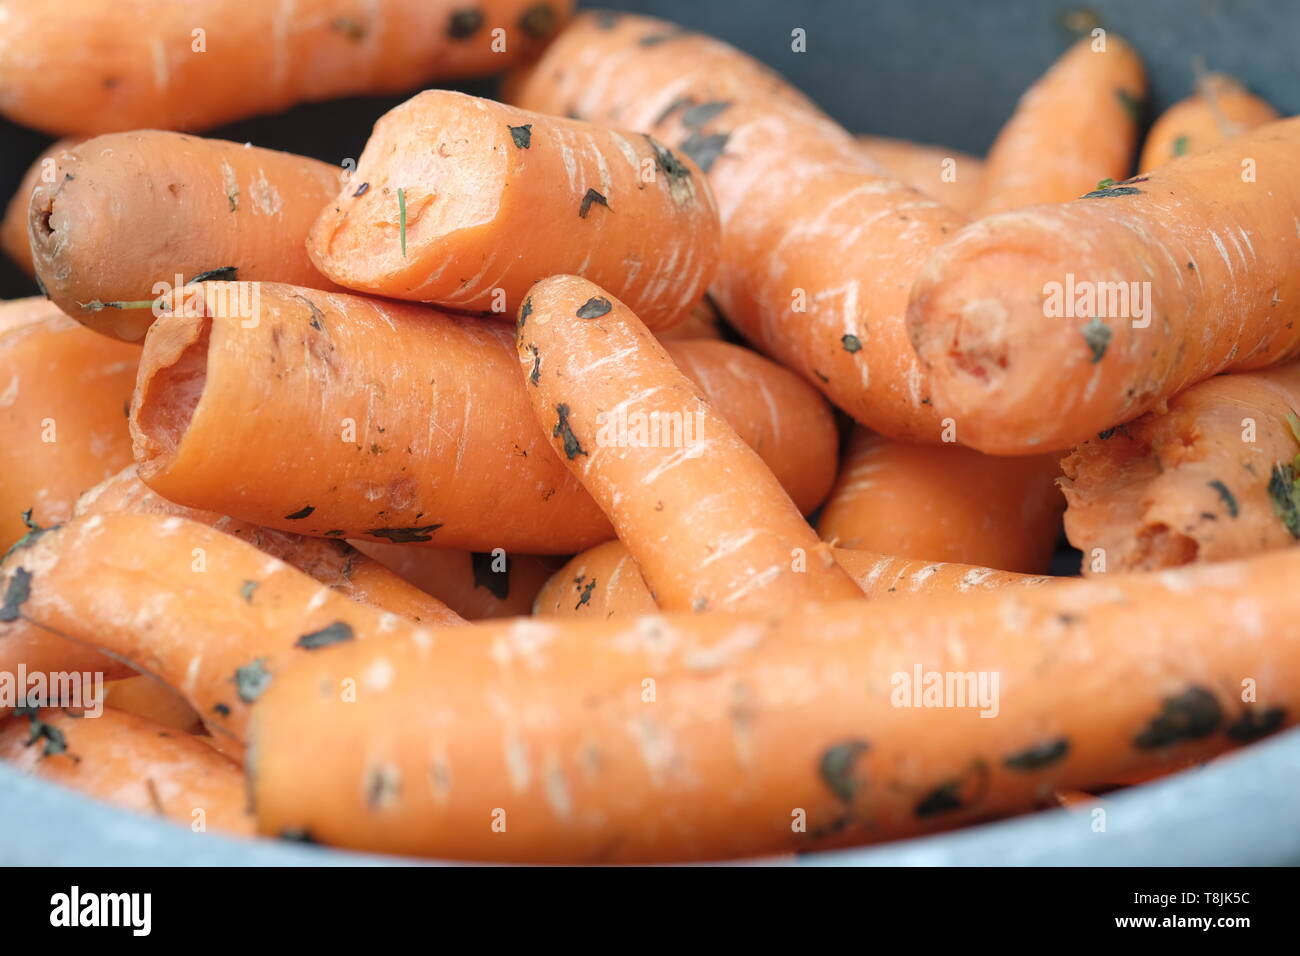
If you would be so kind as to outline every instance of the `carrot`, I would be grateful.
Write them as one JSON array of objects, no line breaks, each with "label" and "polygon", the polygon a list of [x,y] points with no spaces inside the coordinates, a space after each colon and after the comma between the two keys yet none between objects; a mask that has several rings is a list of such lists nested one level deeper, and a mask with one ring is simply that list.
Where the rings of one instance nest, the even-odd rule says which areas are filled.
[{"label": "carrot", "polygon": [[107,681],[138,671],[151,674],[180,692],[200,716],[224,753],[240,755],[249,706],[290,660],[333,642],[358,639],[401,626],[418,627],[408,619],[347,599],[285,563],[209,526],[181,518],[110,512],[75,518],[11,551],[0,567],[0,648],[4,664],[24,664],[28,670],[94,669],[82,666],[69,667],[65,656],[49,668],[28,660],[10,642],[22,642],[34,631],[52,633],[122,663],[103,672]]},{"label": "carrot", "polygon": [[379,119],[358,163],[355,179],[369,188],[347,185],[312,229],[308,249],[320,270],[342,285],[362,291],[472,311],[514,313],[532,282],[554,273],[579,273],[625,297],[653,328],[667,327],[700,300],[716,269],[721,239],[715,204],[698,167],[649,137],[539,114],[450,91],[424,91]]},{"label": "carrot", "polygon": [[87,0],[5,0],[0,5],[0,112],[17,122],[55,134],[95,134],[149,127],[200,129],[259,114],[279,112],[297,103],[365,93],[398,92],[444,79],[492,74],[535,53],[572,9],[572,0],[399,0],[311,0],[307,4],[250,3],[239,0],[137,0],[129,5]]},{"label": "carrot", "polygon": [[1086,192],[1100,179],[1125,179],[1133,161],[1141,109],[1147,91],[1145,74],[1140,58],[1128,43],[1113,32],[1079,39],[1025,95],[989,150],[981,185],[981,198],[976,210],[980,217],[1032,204],[1066,202]]},{"label": "carrot", "polygon": [[1294,546],[1300,538],[1300,497],[1295,460],[1300,448],[1300,363],[1294,362],[1274,369],[1214,377],[1175,396],[1164,414],[1151,414],[1080,444],[1064,460],[1063,489],[1069,505],[1064,522],[1071,542],[1082,551],[1084,574],[1169,567],[1194,561],[1211,562],[1246,556],[1268,549]]},{"label": "carrot", "polygon": [[81,142],[81,138],[67,138],[54,142],[42,152],[24,175],[16,192],[9,202],[0,225],[0,247],[28,276],[35,276],[28,234],[28,209],[32,193],[39,182],[55,182],[61,175],[59,164],[66,160],[67,153]]},{"label": "carrot", "polygon": [[747,349],[724,342],[699,340],[687,342],[663,342],[664,351],[746,444],[758,454],[802,513],[810,513],[825,499],[834,482],[839,437],[830,410],[818,392],[792,372]]},{"label": "carrot", "polygon": [[1300,324],[1293,321],[1300,296],[1300,190],[1289,166],[1300,143],[1300,118],[1268,125],[1197,156],[1185,157],[1133,181],[1110,186],[1070,203],[1010,212],[974,223],[935,254],[913,287],[910,320],[913,343],[929,368],[936,407],[957,422],[957,441],[989,453],[1024,454],[1063,449],[1152,410],[1192,384],[1222,372],[1254,369],[1274,364],[1300,352]]},{"label": "carrot", "polygon": [[[429,308],[265,283],[257,285],[258,318],[254,326],[220,306],[236,296],[222,283],[195,287],[193,307],[159,319],[147,339],[131,421],[141,479],[166,499],[295,533],[492,552],[571,553],[615,536],[609,521],[564,465],[533,418],[525,384],[518,373],[508,325],[472,317],[454,317]],[[775,424],[745,437],[758,443],[792,484],[833,465],[834,445],[810,438],[807,461],[798,460],[802,437]],[[744,400],[730,412],[743,429],[756,420],[753,392],[799,396],[770,363],[745,363],[764,380],[748,394],[719,393],[719,408]],[[313,467],[286,472],[285,453],[306,441]],[[772,412],[804,424],[826,413],[792,406]],[[678,354],[704,343],[680,343]],[[821,403],[807,390],[803,401]]]},{"label": "carrot", "polygon": [[155,722],[173,729],[191,733],[200,731],[202,727],[201,718],[176,690],[149,676],[141,675],[107,683],[105,687],[104,704],[113,711],[129,713]]},{"label": "carrot", "polygon": [[253,828],[245,797],[244,778],[238,767],[200,740],[162,724],[124,712],[107,709],[98,717],[82,716],[47,708],[25,717],[0,720],[0,757],[25,773],[57,783],[126,810],[161,817],[195,830],[217,830],[226,834],[251,835]]},{"label": "carrot", "polygon": [[[1300,695],[1300,548],[1230,564],[1010,590],[871,603],[854,601],[759,614],[677,614],[618,621],[509,621],[473,626],[473,639],[420,640],[399,633],[300,659],[258,700],[250,731],[256,756],[248,771],[261,834],[300,833],[330,845],[449,858],[551,862],[630,862],[719,859],[887,840],[1029,810],[1053,790],[1088,790],[1112,775],[1220,752],[1296,722]],[[386,677],[346,705],[320,689],[374,670]],[[1244,677],[1257,680],[1258,702],[1241,702]],[[958,680],[972,695],[955,707]]]},{"label": "carrot", "polygon": [[858,135],[856,140],[869,157],[896,177],[921,192],[964,214],[972,212],[980,198],[983,172],[983,159],[942,146],[924,145],[907,140],[868,135]]},{"label": "carrot", "polygon": [[1264,100],[1252,94],[1238,80],[1223,74],[1208,74],[1198,79],[1196,92],[1191,96],[1171,106],[1158,118],[1147,135],[1138,166],[1139,170],[1148,171],[1179,157],[1202,153],[1229,139],[1278,119],[1279,113]]},{"label": "carrot", "polygon": [[875,551],[904,557],[971,564],[1030,574],[1046,572],[1057,542],[1064,501],[1054,482],[1061,470],[1056,454],[1012,459],[987,456],[955,444],[927,446],[896,442],[858,428],[851,438],[838,479],[818,522],[818,535],[845,548]]},{"label": "carrot", "polygon": [[[578,554],[554,574],[537,593],[533,612],[540,617],[578,617],[599,619],[653,613],[659,609],[626,545],[616,539]],[[876,598],[950,592],[966,592],[1016,586],[1035,587],[1060,579],[1019,574],[961,564],[931,562],[898,558],[868,551],[833,548],[834,559],[868,597]]]},{"label": "carrot", "polygon": [[529,555],[485,552],[473,552],[360,540],[353,543],[357,550],[390,570],[415,587],[445,603],[464,619],[469,620],[525,615],[529,613],[538,590],[551,574],[552,568],[544,559]]},{"label": "carrot", "polygon": [[656,331],[657,337],[662,341],[694,340],[703,339],[720,340],[725,338],[722,326],[722,316],[710,299],[706,296],[688,312],[685,318],[678,322],[674,322],[667,328]]},{"label": "carrot", "polygon": [[239,280],[274,280],[330,289],[335,287],[311,265],[303,245],[310,226],[340,186],[341,170],[317,160],[225,141],[147,130],[95,138],[62,155],[57,182],[37,184],[30,201],[29,234],[37,277],[58,307],[97,331],[130,341],[139,341],[154,319],[159,294],[204,275]]},{"label": "carrot", "polygon": [[0,304],[0,551],[24,535],[29,522],[44,526],[66,519],[78,494],[129,463],[131,451],[125,416],[132,392],[140,350],[137,346],[109,341],[86,330],[43,299],[29,298]]},{"label": "carrot", "polygon": [[695,159],[713,187],[723,225],[722,261],[711,293],[724,315],[754,345],[807,379],[859,422],[894,437],[933,442],[941,440],[941,423],[929,402],[928,389],[907,338],[904,320],[907,291],[928,254],[965,221],[959,214],[884,175],[853,138],[772,71],[728,45],[647,17],[595,13],[579,16],[548,49],[531,73],[509,87],[519,105],[645,131]]},{"label": "carrot", "polygon": [[858,596],[860,592],[833,561],[761,458],[745,444],[627,306],[588,280],[559,275],[535,284],[520,310],[517,343],[530,401],[539,422],[548,430],[569,467],[598,502],[635,558],[661,607],[673,609],[739,609]]},{"label": "carrot", "polygon": [[129,467],[87,492],[77,503],[75,514],[99,514],[118,511],[183,518],[206,524],[249,543],[264,553],[290,564],[330,588],[352,599],[419,622],[442,625],[463,623],[463,619],[438,599],[418,588],[341,540],[315,538],[258,526],[229,517],[176,504],[161,497],[142,482],[135,467]]}]

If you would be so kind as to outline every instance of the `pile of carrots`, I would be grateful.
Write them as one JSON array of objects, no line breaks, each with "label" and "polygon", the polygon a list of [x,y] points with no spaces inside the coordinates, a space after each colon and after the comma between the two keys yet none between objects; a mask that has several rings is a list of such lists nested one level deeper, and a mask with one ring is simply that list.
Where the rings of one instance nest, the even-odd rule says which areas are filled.
[{"label": "pile of carrots", "polygon": [[[1084,36],[1025,94],[986,157],[847,132],[777,74],[723,42],[646,16],[574,11],[565,0],[313,0],[285,25],[267,3],[135,3],[149,32],[93,2],[0,2],[0,114],[58,136],[8,205],[0,240],[44,295],[0,304],[0,675],[103,675],[103,713],[59,699],[0,701],[0,757],[23,771],[189,828],[459,860],[595,863],[712,860],[811,851],[900,838],[1065,804],[1197,765],[1295,723],[1300,703],[1300,119],[1286,119],[1230,78],[1208,74],[1141,139],[1146,81],[1137,49],[1101,27]],[[339,95],[400,90],[507,70],[502,102],[428,89],[379,118],[355,169],[194,134],[219,123]],[[992,681],[991,707],[898,693],[900,674]],[[1049,576],[1063,519],[1084,577]],[[113,65],[72,55],[112,48]]]}]

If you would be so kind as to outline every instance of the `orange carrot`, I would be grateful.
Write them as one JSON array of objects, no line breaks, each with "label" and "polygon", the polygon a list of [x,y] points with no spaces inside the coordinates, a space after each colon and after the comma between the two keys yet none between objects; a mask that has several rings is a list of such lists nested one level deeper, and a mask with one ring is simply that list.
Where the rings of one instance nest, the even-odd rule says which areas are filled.
[{"label": "orange carrot", "polygon": [[129,467],[87,492],[77,503],[75,514],[99,514],[119,511],[184,518],[206,524],[249,543],[264,553],[287,563],[353,600],[395,613],[419,623],[443,625],[463,623],[463,619],[441,601],[405,580],[341,540],[315,538],[258,526],[229,517],[176,504],[161,497],[142,482],[135,467]]},{"label": "orange carrot", "polygon": [[1221,74],[1208,74],[1198,80],[1196,93],[1170,107],[1157,120],[1148,133],[1137,168],[1146,172],[1179,157],[1202,153],[1227,140],[1279,118],[1278,112],[1267,102],[1252,94],[1234,78]]},{"label": "orange carrot", "polygon": [[988,153],[977,212],[981,216],[1039,203],[1066,202],[1086,192],[1099,180],[1126,178],[1133,160],[1141,106],[1146,96],[1146,79],[1141,60],[1130,45],[1114,33],[1104,33],[1079,39],[1024,95]]},{"label": "orange carrot", "polygon": [[[659,609],[626,545],[616,539],[578,554],[554,574],[537,593],[533,612],[540,617],[581,617],[598,619],[653,613]],[[966,592],[1016,586],[1035,587],[1062,579],[1019,574],[968,565],[903,559],[861,550],[834,548],[832,552],[837,562],[867,596],[874,598],[948,592]]]},{"label": "orange carrot", "polygon": [[294,4],[213,0],[136,0],[130,4],[105,4],[97,0],[5,0],[0,5],[0,112],[20,123],[56,134],[94,134],[148,127],[200,129],[259,114],[280,112],[296,103],[364,93],[395,92],[423,86],[434,80],[492,74],[535,53],[572,9],[572,0],[315,0]]},{"label": "orange carrot", "polygon": [[859,596],[860,592],[831,559],[762,459],[741,440],[626,305],[580,276],[556,276],[535,284],[520,310],[517,345],[532,408],[571,468],[603,509],[637,561],[660,606],[672,609],[739,609]]},{"label": "orange carrot", "polygon": [[537,592],[550,575],[553,567],[543,559],[531,555],[484,552],[473,552],[360,540],[353,542],[357,550],[390,570],[415,587],[441,601],[466,620],[474,620],[525,615],[530,612]]},{"label": "orange carrot", "polygon": [[[611,524],[561,461],[533,417],[506,324],[455,316],[423,307],[265,283],[257,285],[259,307],[255,325],[219,308],[224,284],[214,283],[193,289],[200,301],[193,312],[161,317],[148,335],[131,422],[141,477],[160,495],[186,505],[297,533],[492,552],[571,553],[615,536]],[[745,362],[762,381],[743,396],[728,388],[716,397],[744,429],[758,421],[753,392],[781,393],[792,406],[771,412],[804,424],[826,414],[815,395],[780,382],[789,376],[769,363]],[[792,482],[813,487],[822,468],[833,468],[833,446],[812,434],[801,462],[802,437],[773,423],[748,435]],[[285,450],[308,440],[313,468],[286,471]],[[716,354],[711,343],[680,343],[677,354],[702,348]]]},{"label": "orange carrot", "polygon": [[939,442],[941,426],[905,331],[906,292],[929,253],[965,220],[958,214],[885,175],[851,136],[766,67],[728,45],[648,17],[581,15],[550,46],[531,74],[511,84],[518,105],[646,131],[693,158],[709,178],[723,223],[723,259],[711,292],[723,313],[751,343],[806,378],[858,421],[893,437]]},{"label": "orange carrot", "polygon": [[82,716],[47,708],[25,717],[0,720],[0,758],[25,773],[46,779],[133,812],[161,817],[195,830],[217,830],[227,834],[251,835],[253,827],[246,800],[243,774],[235,764],[196,738],[159,723],[124,712],[107,709],[98,717]]},{"label": "orange carrot", "polygon": [[103,652],[124,665],[104,679],[126,676],[133,670],[150,673],[180,692],[201,717],[225,754],[240,756],[249,707],[294,657],[314,653],[327,644],[366,637],[394,628],[419,629],[409,620],[345,598],[292,567],[231,536],[184,518],[111,512],[75,518],[11,551],[0,567],[0,652],[8,665],[11,640],[42,630]]},{"label": "orange carrot", "polygon": [[1174,397],[1163,414],[1151,414],[1085,442],[1064,459],[1063,489],[1069,504],[1064,523],[1071,542],[1083,552],[1083,573],[1161,568],[1197,561],[1219,561],[1295,545],[1300,537],[1300,490],[1295,459],[1300,450],[1300,363],[1294,362],[1276,369],[1214,377]]},{"label": "orange carrot", "polygon": [[1187,387],[1220,372],[1261,368],[1300,353],[1300,323],[1294,321],[1300,293],[1300,185],[1289,166],[1300,143],[1300,118],[1273,123],[1200,155],[1183,158],[1132,181],[1101,189],[1071,203],[1009,212],[974,223],[935,254],[912,288],[911,337],[929,370],[936,407],[956,421],[958,442],[995,454],[1028,454],[1063,449],[1154,409]]},{"label": "orange carrot", "polygon": [[136,346],[110,341],[88,331],[43,299],[32,298],[0,304],[0,551],[25,533],[25,520],[45,527],[68,517],[77,495],[130,462],[131,452],[126,417],[141,349]]},{"label": "orange carrot", "polygon": [[705,180],[695,164],[647,136],[529,112],[451,91],[425,91],[383,116],[376,124],[354,178],[323,213],[311,233],[308,249],[321,271],[342,285],[362,291],[467,310],[513,314],[532,283],[553,273],[579,273],[625,297],[652,328],[668,327],[699,301],[716,270],[721,239],[716,207]]},{"label": "orange carrot", "polygon": [[831,412],[818,392],[792,372],[749,350],[722,341],[663,342],[664,351],[746,444],[760,456],[802,513],[810,513],[825,499],[833,483],[838,452],[838,435]]},{"label": "orange carrot", "polygon": [[1042,573],[1048,569],[1059,533],[1064,501],[1054,482],[1060,472],[1057,455],[1016,458],[995,458],[954,444],[923,446],[893,441],[858,428],[851,439],[837,483],[822,512],[818,525],[819,536],[844,548],[861,549],[912,558],[979,565],[1029,574]]},{"label": "orange carrot", "polygon": [[859,134],[857,141],[871,159],[905,183],[961,213],[969,214],[980,200],[983,173],[983,159],[942,146],[924,145],[907,140]]},{"label": "orange carrot", "polygon": [[139,341],[156,316],[159,294],[204,275],[239,280],[273,280],[329,289],[335,287],[311,265],[303,244],[312,223],[338,189],[342,171],[317,160],[225,141],[147,130],[95,138],[62,155],[55,183],[39,183],[32,194],[29,212],[29,236],[37,277],[58,307],[97,331],[130,341]]},{"label": "orange carrot", "polygon": [[62,176],[59,164],[67,159],[67,152],[81,142],[80,138],[67,138],[53,143],[42,152],[29,168],[6,208],[0,227],[0,248],[29,275],[35,276],[28,234],[28,209],[32,193],[39,182],[52,183]]},{"label": "orange carrot", "polygon": [[150,676],[140,675],[106,683],[104,704],[113,711],[129,713],[155,722],[170,728],[190,733],[202,730],[201,718],[176,690]]},{"label": "orange carrot", "polygon": [[[678,614],[613,621],[512,621],[474,625],[472,639],[417,640],[401,634],[323,651],[287,669],[255,706],[250,732],[256,757],[249,770],[259,833],[299,832],[325,844],[437,857],[545,862],[629,862],[721,859],[885,840],[1029,810],[1053,790],[1088,790],[1112,775],[1211,755],[1294,723],[1300,708],[1300,548],[1236,563],[1019,589],[872,603],[856,601],[758,614]],[[346,704],[319,689],[374,670],[386,676]],[[1242,703],[1241,680],[1249,675],[1258,681],[1258,702]]]}]

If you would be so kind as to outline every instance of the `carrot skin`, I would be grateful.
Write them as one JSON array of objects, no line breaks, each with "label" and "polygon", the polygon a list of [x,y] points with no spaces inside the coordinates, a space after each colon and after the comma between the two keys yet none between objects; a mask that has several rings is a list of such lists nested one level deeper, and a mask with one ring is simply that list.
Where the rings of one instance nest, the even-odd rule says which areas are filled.
[{"label": "carrot skin", "polygon": [[[534,419],[506,324],[453,315],[420,306],[262,283],[255,325],[232,315],[175,314],[158,319],[148,336],[131,417],[141,479],[167,500],[302,534],[492,552],[571,553],[614,536],[607,518],[565,466]],[[804,464],[790,454],[800,437],[772,422],[744,437],[760,444],[791,482],[814,487],[823,468],[833,468],[834,444],[814,434]],[[784,371],[745,359],[746,367],[793,404],[781,414],[806,423],[826,413],[816,395],[780,384]],[[733,405],[740,428],[765,421],[753,411],[753,397],[728,388],[719,391],[719,406]],[[285,451],[300,444],[308,434],[314,468],[286,473]],[[718,350],[710,343],[682,343],[678,350]],[[204,285],[199,297],[215,294]]]},{"label": "carrot skin", "polygon": [[1126,179],[1133,161],[1141,106],[1146,99],[1147,85],[1142,62],[1131,46],[1112,31],[1101,37],[1086,37],[1077,41],[1024,95],[988,153],[976,214],[981,217],[1033,204],[1066,202],[1088,192],[1100,179]]},{"label": "carrot skin", "polygon": [[[538,593],[532,610],[537,617],[603,619],[653,613],[659,609],[626,545],[616,539],[580,553],[553,574]],[[899,558],[867,551],[833,548],[834,559],[868,597],[886,599],[933,593],[963,593],[1007,587],[1038,587],[1061,579],[1002,571],[968,565]]]},{"label": "carrot skin", "polygon": [[1287,418],[1300,410],[1300,363],[1293,362],[1273,369],[1216,376],[1174,397],[1163,414],[1150,414],[1078,446],[1064,459],[1062,487],[1068,503],[1064,524],[1071,543],[1083,552],[1083,573],[1158,569],[1193,562],[1213,562],[1249,556],[1265,550],[1295,546],[1300,535],[1300,517],[1295,510],[1294,462],[1300,443]]},{"label": "carrot skin", "polygon": [[597,501],[635,557],[662,608],[737,610],[779,603],[847,599],[861,593],[835,564],[763,460],[745,444],[625,304],[584,278],[557,275],[534,285],[520,310],[517,345],[521,370],[533,411],[566,464]]},{"label": "carrot skin", "polygon": [[[231,835],[252,836],[253,822],[246,805],[244,778],[238,766],[196,737],[127,712],[106,708],[98,717],[80,716],[55,709],[42,709],[31,717],[0,720],[0,758],[26,774],[37,776],[138,814],[163,817],[191,829],[202,820],[202,827]],[[31,740],[33,723],[48,735]],[[50,748],[51,739],[59,743]]]},{"label": "carrot skin", "polygon": [[104,705],[114,711],[128,713],[186,733],[202,733],[202,720],[179,692],[163,683],[147,675],[138,675],[133,677],[106,683]]},{"label": "carrot skin", "polygon": [[577,17],[528,73],[508,86],[515,102],[526,109],[573,114],[590,120],[645,131],[699,162],[716,196],[723,227],[722,263],[710,292],[726,317],[753,345],[804,377],[856,420],[890,436],[928,442],[941,441],[941,423],[929,402],[928,388],[906,337],[906,294],[928,254],[966,221],[961,215],[886,175],[850,135],[768,68],[728,45],[651,18],[625,15],[612,20],[591,12]]},{"label": "carrot skin", "polygon": [[702,297],[716,270],[721,239],[716,206],[704,177],[694,163],[645,135],[526,111],[452,91],[424,91],[379,119],[358,164],[354,179],[369,184],[363,192],[349,183],[322,212],[307,245],[316,266],[339,284],[355,290],[462,310],[513,314],[533,282],[552,274],[580,273],[624,298],[655,329],[681,320]]},{"label": "carrot skin", "polygon": [[912,339],[929,372],[936,407],[956,422],[957,441],[987,453],[1015,455],[1061,450],[1154,409],[1185,388],[1220,372],[1266,368],[1300,352],[1300,233],[1300,190],[1289,166],[1300,143],[1300,118],[1267,125],[1200,155],[1178,160],[1135,180],[1062,205],[1034,207],[991,216],[968,227],[933,255],[913,287],[909,318]]},{"label": "carrot skin", "polygon": [[44,299],[33,298],[0,303],[0,550],[7,548],[28,530],[22,514],[30,509],[31,521],[43,528],[68,518],[77,496],[130,462],[131,449],[125,414],[132,394],[140,347],[108,340],[85,329]]},{"label": "carrot skin", "polygon": [[182,285],[215,270],[234,269],[223,278],[245,281],[272,280],[328,289],[336,287],[315,269],[303,247],[309,228],[337,190],[343,171],[318,160],[236,143],[151,129],[94,138],[61,155],[56,182],[38,184],[33,192],[28,214],[28,233],[37,277],[59,308],[103,334],[138,343],[156,316],[153,308],[134,305],[156,301],[161,287]]},{"label": "carrot skin", "polygon": [[1251,93],[1232,77],[1221,74],[1209,74],[1201,79],[1194,94],[1170,107],[1156,120],[1146,138],[1138,165],[1139,170],[1148,171],[1175,159],[1204,152],[1227,140],[1280,118],[1278,111],[1265,101]]},{"label": "carrot skin", "polygon": [[967,564],[1029,574],[1047,571],[1059,534],[1064,500],[1054,481],[1060,475],[1059,455],[1012,458],[988,456],[954,444],[924,446],[892,441],[859,429],[851,437],[838,480],[817,524],[819,536],[842,547],[933,561]]},{"label": "carrot skin", "polygon": [[348,95],[390,93],[421,87],[435,80],[489,75],[534,56],[573,9],[572,0],[405,0],[309,0],[294,7],[237,0],[135,0],[130,4],[106,4],[96,0],[3,0],[5,31],[0,36],[0,112],[17,122],[57,135],[106,133],[143,128],[204,129],[254,115],[280,112],[299,102],[326,100]]},{"label": "carrot skin", "polygon": [[[401,635],[330,649],[296,663],[256,704],[251,732],[256,756],[249,769],[260,833],[296,830],[329,845],[448,858],[568,863],[706,860],[828,848],[903,837],[1029,810],[1053,790],[1090,790],[1114,775],[1208,756],[1295,723],[1300,696],[1300,549],[1235,563],[1032,588],[876,602],[855,601],[760,615],[669,615],[591,622],[511,621],[473,625],[473,640],[448,630],[427,641]],[[998,719],[980,719],[975,708],[895,706],[901,686],[916,670],[999,675]],[[347,705],[319,689],[368,671],[384,676]],[[1241,680],[1258,679],[1258,703],[1241,703]]]}]

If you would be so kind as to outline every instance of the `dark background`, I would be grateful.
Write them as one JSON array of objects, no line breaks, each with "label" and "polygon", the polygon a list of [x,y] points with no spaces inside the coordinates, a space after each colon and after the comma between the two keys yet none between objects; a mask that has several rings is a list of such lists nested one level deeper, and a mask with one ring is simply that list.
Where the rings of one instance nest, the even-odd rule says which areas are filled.
[{"label": "dark background", "polygon": [[[1202,56],[1208,68],[1235,74],[1286,114],[1300,113],[1300,0],[971,0],[608,0],[598,3],[580,1],[580,5],[651,13],[720,37],[777,68],[851,130],[911,138],[983,154],[1020,95],[1072,41],[1066,14],[1082,10],[1095,14],[1107,28],[1125,35],[1142,52],[1153,83],[1153,112],[1188,94],[1194,79],[1193,61]],[[280,116],[256,118],[211,131],[210,135],[306,154],[335,163],[359,155],[374,119],[407,95],[306,104]],[[13,193],[25,169],[51,139],[0,120],[0,202]],[[6,261],[0,262],[0,299],[35,294],[35,286]],[[458,86],[473,94],[494,95],[496,83],[484,80]],[[791,52],[791,29],[806,30],[807,53]]]}]

